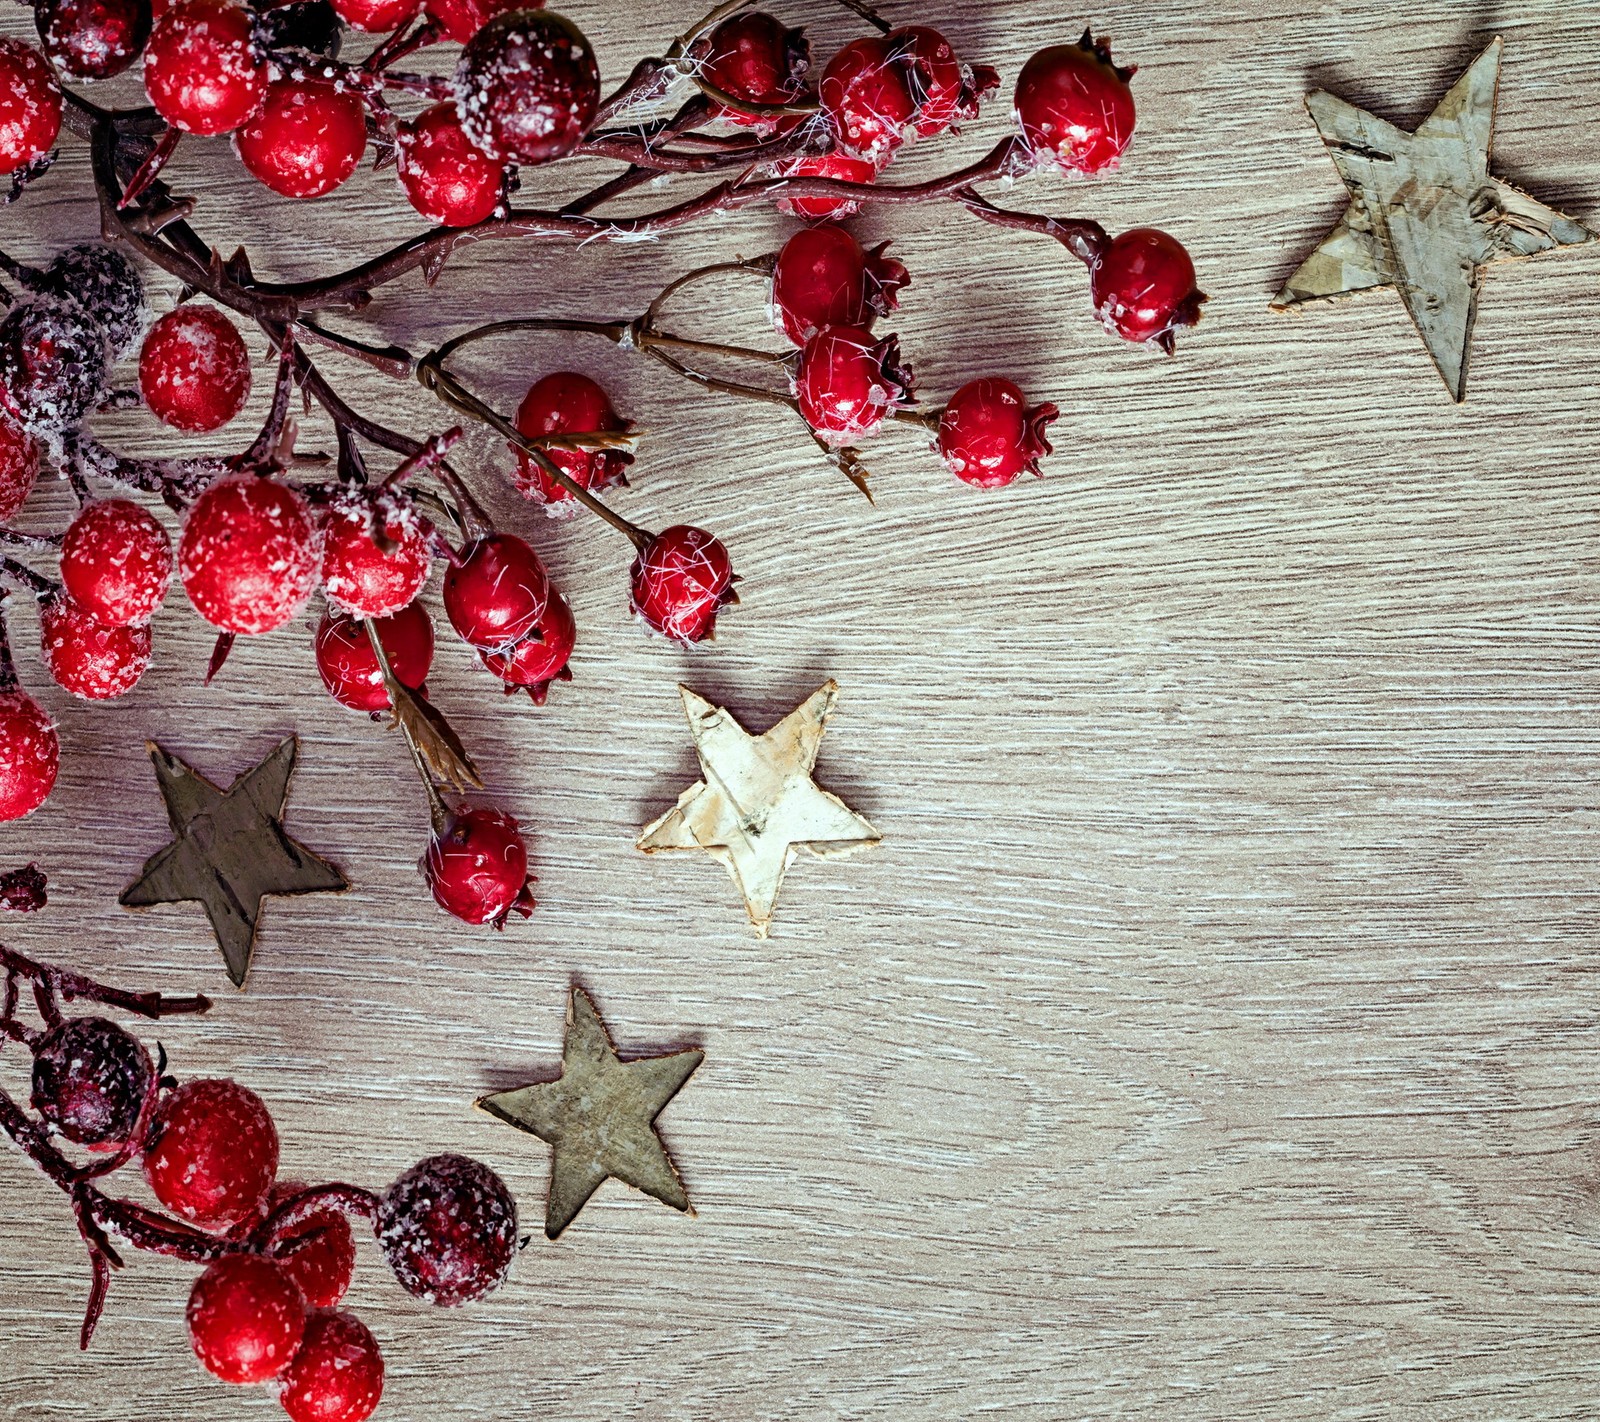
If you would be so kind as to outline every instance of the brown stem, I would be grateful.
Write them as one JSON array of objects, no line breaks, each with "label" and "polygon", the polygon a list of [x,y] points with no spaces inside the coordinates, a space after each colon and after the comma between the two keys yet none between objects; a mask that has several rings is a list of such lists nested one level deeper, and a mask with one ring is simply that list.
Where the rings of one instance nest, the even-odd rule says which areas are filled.
[{"label": "brown stem", "polygon": [[177,997],[165,996],[157,992],[132,993],[107,986],[80,974],[36,961],[0,944],[0,967],[31,981],[48,983],[67,1001],[80,999],[114,1007],[150,1019],[207,1012],[212,1004],[204,995]]}]

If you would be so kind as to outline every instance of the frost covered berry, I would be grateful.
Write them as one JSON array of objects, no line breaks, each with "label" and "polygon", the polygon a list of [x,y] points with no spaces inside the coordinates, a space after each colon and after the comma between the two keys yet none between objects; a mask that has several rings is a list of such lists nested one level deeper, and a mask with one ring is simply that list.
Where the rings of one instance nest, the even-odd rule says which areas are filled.
[{"label": "frost covered berry", "polygon": [[30,433],[53,435],[76,426],[103,399],[108,383],[108,353],[105,332],[76,306],[50,301],[29,300],[16,303],[0,322],[0,401]]},{"label": "frost covered berry", "polygon": [[145,49],[143,74],[146,91],[157,112],[177,129],[202,136],[213,136],[233,131],[252,117],[262,104],[267,88],[267,62],[253,35],[254,18],[249,8],[224,0],[179,0],[166,8],[157,21]]},{"label": "frost covered berry", "polygon": [[186,304],[158,319],[145,339],[138,362],[141,394],[153,414],[171,427],[190,432],[209,432],[224,426],[239,413],[248,398],[252,381],[248,352],[236,326],[221,311],[209,306]]},{"label": "frost covered berry", "polygon": [[[349,1219],[335,1208],[315,1213],[274,1238],[271,1254],[299,1288],[309,1308],[333,1308],[342,1300],[352,1280],[356,1261],[355,1242]],[[265,1207],[270,1210],[299,1192],[304,1187],[279,1183],[272,1191]]]},{"label": "frost covered berry", "polygon": [[456,812],[443,832],[431,838],[421,868],[436,902],[454,917],[472,925],[489,924],[501,929],[512,911],[529,918],[535,905],[529,886],[526,845],[517,820],[497,809],[475,809]]},{"label": "frost covered berry", "polygon": [[1030,408],[1020,387],[1004,378],[981,378],[960,387],[942,412],[936,444],[944,463],[957,478],[978,488],[999,488],[1012,484],[1024,471],[1040,475],[1039,460],[1052,452],[1045,430],[1060,415],[1057,406],[1047,403]]},{"label": "frost covered berry", "polygon": [[357,95],[324,80],[287,78],[272,81],[258,112],[234,132],[234,147],[245,168],[268,188],[288,198],[310,199],[326,195],[347,180],[359,164],[367,142],[366,109]]},{"label": "frost covered berry", "polygon": [[876,316],[888,313],[898,305],[897,292],[911,280],[904,265],[886,256],[887,242],[867,253],[850,232],[834,224],[823,224],[794,233],[781,250],[774,269],[771,297],[775,327],[795,344],[802,346],[827,325],[869,328]]},{"label": "frost covered berry", "polygon": [[517,1215],[514,1197],[499,1176],[477,1161],[455,1154],[443,1154],[423,1160],[399,1177],[383,1196],[376,1221],[377,1238],[401,1286],[412,1295],[441,1306],[455,1306],[480,1298],[503,1283],[517,1249]]},{"label": "frost covered berry", "polygon": [[631,569],[631,608],[652,630],[683,644],[699,642],[713,636],[716,616],[724,606],[737,600],[733,589],[734,575],[726,547],[708,531],[680,524],[663,530],[640,552]]},{"label": "frost covered berry", "polygon": [[334,0],[334,8],[341,20],[353,28],[367,33],[386,34],[397,29],[414,18],[421,8],[421,0]]},{"label": "frost covered berry", "polygon": [[887,162],[914,131],[912,125],[917,109],[904,65],[900,64],[894,47],[885,37],[871,36],[855,40],[838,51],[822,73],[818,96],[840,146],[850,153],[880,164]]},{"label": "frost covered berry", "polygon": [[1115,167],[1132,138],[1137,117],[1129,81],[1137,70],[1115,65],[1104,41],[1094,42],[1087,31],[1079,43],[1042,48],[1026,62],[1015,89],[1015,114],[1025,142],[1037,161],[1090,175]]},{"label": "frost covered berry", "polygon": [[868,330],[857,327],[829,327],[810,339],[802,349],[795,375],[795,390],[802,417],[827,444],[834,447],[852,444],[874,433],[890,414],[914,399],[912,372],[901,363],[897,337],[892,335],[876,341]]},{"label": "frost covered berry", "polygon": [[534,550],[519,537],[495,533],[470,543],[444,577],[443,598],[446,614],[458,635],[476,649],[498,651],[529,635],[544,616],[551,592],[550,581]]},{"label": "frost covered berry", "polygon": [[31,813],[44,803],[55,783],[59,768],[59,740],[54,727],[39,705],[22,690],[0,690],[0,823],[17,820]]},{"label": "frost covered berry", "polygon": [[328,505],[322,524],[323,547],[322,578],[328,598],[338,609],[363,617],[385,617],[411,604],[426,583],[432,569],[431,526],[408,496],[398,490],[342,489]]},{"label": "frost covered berry", "polygon": [[10,414],[0,408],[0,522],[9,521],[23,506],[35,486],[40,466],[40,452],[37,443]]},{"label": "frost covered berry", "polygon": [[472,38],[462,53],[454,79],[459,116],[468,139],[489,155],[516,163],[537,164],[561,157],[577,146],[592,122],[599,105],[599,74],[594,54],[583,34],[569,20],[548,12],[517,10],[488,21]]},{"label": "frost covered berry", "polygon": [[885,37],[903,67],[916,108],[911,123],[918,137],[932,137],[977,116],[982,99],[999,86],[999,72],[988,66],[970,66],[961,61],[942,32],[926,26],[908,26],[893,31]]},{"label": "frost covered berry", "polygon": [[249,635],[269,632],[285,624],[301,609],[315,586],[320,564],[319,540],[311,511],[299,491],[275,480],[239,474],[219,480],[203,493],[188,512],[179,547],[179,576],[190,601],[203,618],[223,631]]},{"label": "frost covered berry", "polygon": [[[801,178],[818,178],[863,185],[872,184],[880,173],[881,164],[836,151],[824,154],[802,156],[783,168],[779,176]],[[777,204],[778,210],[786,215],[813,220],[836,220],[859,213],[861,203],[847,198],[837,199],[810,197],[806,198],[780,198]]]},{"label": "frost covered berry", "polygon": [[152,23],[150,0],[47,0],[36,7],[35,20],[44,50],[63,73],[87,81],[109,78],[126,70],[141,52],[149,36]]},{"label": "frost covered berry", "polygon": [[56,684],[79,698],[98,701],[118,698],[132,690],[151,664],[152,635],[148,624],[113,626],[103,624],[65,593],[45,601],[40,610],[42,652],[47,670]]},{"label": "frost covered berry", "polygon": [[[321,620],[313,645],[319,673],[326,689],[342,706],[374,714],[391,708],[380,667],[362,620],[332,611]],[[421,603],[413,603],[390,616],[375,619],[380,641],[395,677],[405,686],[417,691],[423,687],[435,655],[432,622]]]},{"label": "frost covered berry", "polygon": [[173,548],[165,528],[147,510],[129,500],[109,499],[90,503],[81,510],[66,533],[61,550],[60,570],[66,589],[75,602],[105,626],[114,627],[147,624],[165,597],[173,572]]},{"label": "frost covered berry", "polygon": [[1175,330],[1198,323],[1206,296],[1197,288],[1194,264],[1182,244],[1165,232],[1151,228],[1131,229],[1114,238],[1091,266],[1090,281],[1094,310],[1108,331],[1130,341],[1155,344],[1170,355],[1175,348]]},{"label": "frost covered berry", "polygon": [[542,8],[546,0],[423,0],[423,9],[428,18],[441,28],[445,38],[451,42],[465,45],[489,19],[511,10],[534,10]]},{"label": "frost covered berry", "polygon": [[560,593],[552,589],[545,614],[532,633],[502,652],[481,651],[479,655],[485,667],[502,681],[508,694],[524,690],[535,704],[544,705],[552,681],[572,679],[568,663],[575,644],[576,627],[569,605]]},{"label": "frost covered berry", "polygon": [[120,1145],[135,1131],[144,1102],[155,1081],[155,1069],[143,1045],[120,1025],[100,1017],[71,1018],[50,1029],[34,1047],[31,1105],[51,1129],[75,1144],[92,1147]]},{"label": "frost covered berry", "polygon": [[428,221],[451,227],[472,226],[492,216],[501,202],[506,164],[487,155],[466,137],[453,103],[440,103],[425,110],[414,119],[398,126],[396,174],[413,208]]},{"label": "frost covered berry", "polygon": [[59,253],[31,283],[35,290],[79,307],[104,332],[114,358],[121,358],[137,345],[147,316],[143,281],[131,260],[120,251],[101,242],[78,244]]},{"label": "frost covered berry", "polygon": [[[701,77],[728,95],[750,105],[784,105],[803,95],[810,62],[809,45],[800,29],[790,29],[771,14],[753,10],[722,21],[694,53]],[[738,126],[771,125],[774,119],[747,114],[718,105],[713,110],[714,116]]]},{"label": "frost covered berry", "polygon": [[[571,372],[555,372],[540,379],[528,391],[516,411],[517,430],[531,438],[546,435],[626,431],[631,423],[617,415],[605,390],[589,377]],[[553,448],[546,451],[550,460],[585,490],[598,490],[625,483],[624,471],[633,463],[633,455],[625,450],[567,450]],[[546,512],[555,515],[574,513],[579,505],[569,491],[555,481],[531,455],[513,446],[518,462],[512,479],[525,497],[545,506]]]},{"label": "frost covered berry", "polygon": [[61,128],[62,94],[44,58],[32,47],[11,37],[0,37],[0,175],[12,173],[36,161],[52,149]]},{"label": "frost covered berry", "polygon": [[369,1329],[350,1312],[315,1312],[307,1318],[303,1340],[279,1386],[279,1402],[292,1422],[364,1422],[377,1407],[383,1391],[384,1367],[379,1346]]},{"label": "frost covered berry", "polygon": [[205,1228],[220,1228],[257,1215],[274,1183],[279,1155],[278,1132],[263,1100],[247,1088],[229,1079],[202,1079],[184,1083],[163,1097],[154,1116],[143,1159],[144,1175],[161,1204],[185,1220]]},{"label": "frost covered berry", "polygon": [[186,1317],[190,1341],[197,1358],[209,1372],[228,1384],[264,1383],[282,1373],[297,1353],[306,1329],[306,1305],[297,1286],[277,1261],[260,1255],[238,1254],[218,1259],[203,1272],[192,1287]]}]

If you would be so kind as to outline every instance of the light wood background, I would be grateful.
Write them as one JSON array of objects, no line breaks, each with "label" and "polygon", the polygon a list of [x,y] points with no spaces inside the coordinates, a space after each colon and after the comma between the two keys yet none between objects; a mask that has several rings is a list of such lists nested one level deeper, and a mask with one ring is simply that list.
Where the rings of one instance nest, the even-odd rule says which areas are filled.
[{"label": "light wood background", "polygon": [[[1171,228],[1193,251],[1212,305],[1171,362],[1107,339],[1089,318],[1082,272],[1054,248],[934,208],[863,220],[916,274],[896,326],[931,398],[977,373],[1006,372],[1064,408],[1047,479],[988,496],[956,486],[906,429],[875,441],[876,509],[818,461],[779,411],[737,407],[601,347],[510,343],[470,367],[507,406],[531,377],[566,363],[600,374],[650,435],[621,508],[647,525],[702,521],[730,543],[746,598],[714,645],[688,656],[642,636],[625,615],[625,547],[591,520],[557,527],[497,493],[507,524],[534,537],[575,604],[578,678],[541,710],[505,699],[444,635],[431,687],[533,835],[540,908],[499,936],[446,921],[417,880],[425,809],[398,742],[324,698],[303,626],[241,647],[215,687],[199,685],[209,635],[176,595],[157,623],[159,664],[124,704],[91,709],[42,684],[28,612],[15,618],[24,674],[62,723],[62,782],[44,812],[0,831],[0,861],[40,860],[52,879],[48,913],[0,923],[6,941],[129,985],[215,993],[213,1015],[160,1028],[177,1072],[237,1074],[273,1106],[287,1175],[381,1185],[425,1152],[465,1150],[505,1174],[535,1235],[503,1291],[463,1312],[410,1304],[369,1247],[350,1300],[385,1346],[388,1419],[1557,1418],[1593,1416],[1600,1373],[1600,591],[1596,585],[1600,248],[1497,269],[1486,276],[1467,406],[1453,408],[1396,298],[1275,317],[1267,300],[1343,209],[1343,192],[1300,99],[1321,84],[1412,126],[1494,33],[1506,36],[1497,169],[1582,220],[1600,221],[1600,5],[1557,0],[1483,4],[1116,2],[1092,16],[1139,72],[1140,133],[1120,175],[1085,186],[1044,178],[1010,194],[1015,204]],[[74,1350],[87,1273],[64,1200],[14,1155],[0,1157],[0,1416],[20,1422],[273,1418],[274,1400],[203,1376],[183,1340],[189,1269],[140,1256],[118,1278],[93,1352]],[[762,727],[831,675],[844,689],[819,776],[883,830],[882,849],[838,865],[796,864],[770,942],[758,944],[716,864],[637,855],[632,839],[696,774],[674,687],[680,678]],[[224,782],[291,730],[304,738],[289,827],[348,871],[351,895],[270,903],[247,996],[232,994],[197,908],[125,915],[115,896],[167,834],[142,742],[158,739]],[[699,1213],[692,1220],[609,1184],[557,1245],[542,1239],[543,1149],[468,1109],[474,1094],[552,1069],[570,981],[588,984],[625,1049],[703,1044],[709,1060],[661,1119]],[[642,247],[476,249],[428,295],[414,279],[386,293],[370,324],[417,348],[505,313],[632,314],[666,279],[702,261],[769,250],[792,223],[754,211]],[[298,209],[245,180],[222,145],[193,145],[177,169],[219,245],[248,240],[259,271],[308,275],[414,228],[386,173]],[[1084,16],[1034,1],[889,5],[892,18],[943,18],[963,53],[1015,75],[1030,50],[1080,32]],[[6,248],[30,258],[92,231],[83,148],[69,141],[60,170],[0,219]],[[612,80],[699,11],[572,1]],[[330,358],[323,363],[356,404],[420,435],[446,422],[424,393]],[[1005,98],[954,144],[913,153],[896,172],[925,173],[987,148],[1007,125]],[[747,283],[702,328],[757,333],[762,292]],[[178,443],[134,415],[105,421],[106,436],[145,453]],[[786,8],[831,53],[847,18],[809,0]],[[491,489],[509,460],[485,439],[466,462]],[[58,525],[67,504],[51,489],[30,515]]]}]

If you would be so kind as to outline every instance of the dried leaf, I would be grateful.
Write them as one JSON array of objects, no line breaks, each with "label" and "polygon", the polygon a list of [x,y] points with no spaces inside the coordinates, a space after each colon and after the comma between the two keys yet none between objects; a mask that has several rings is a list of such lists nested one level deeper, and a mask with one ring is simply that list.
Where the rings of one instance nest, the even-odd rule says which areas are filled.
[{"label": "dried leaf", "polygon": [[405,736],[413,751],[433,777],[459,791],[483,788],[484,783],[478,770],[460,739],[441,712],[422,696],[402,683],[395,675],[374,623],[369,619],[366,624],[369,641],[377,657],[391,706],[391,727],[398,727]]}]

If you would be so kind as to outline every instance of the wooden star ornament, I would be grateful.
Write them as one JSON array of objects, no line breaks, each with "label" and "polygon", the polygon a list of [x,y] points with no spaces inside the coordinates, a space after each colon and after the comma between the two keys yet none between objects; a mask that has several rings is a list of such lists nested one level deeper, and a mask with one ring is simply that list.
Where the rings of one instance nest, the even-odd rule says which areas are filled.
[{"label": "wooden star ornament", "polygon": [[224,792],[181,760],[151,742],[148,746],[175,840],[146,862],[140,878],[123,892],[118,902],[129,908],[195,900],[204,906],[234,985],[243,988],[250,967],[263,896],[345,891],[350,886],[340,871],[286,833],[283,822],[289,783],[297,757],[297,740],[290,736]]},{"label": "wooden star ornament", "polygon": [[1385,287],[1396,288],[1454,400],[1465,399],[1469,351],[1482,266],[1597,240],[1588,228],[1491,175],[1489,171],[1503,41],[1497,37],[1467,70],[1424,123],[1411,134],[1326,92],[1313,93],[1305,103],[1352,198],[1348,210],[1316,251],[1293,274],[1271,305],[1278,311]]},{"label": "wooden star ornament", "polygon": [[615,1178],[683,1212],[693,1214],[685,1188],[652,1123],[703,1061],[704,1051],[694,1049],[622,1062],[592,1000],[581,988],[572,987],[568,1002],[561,1074],[557,1079],[484,1095],[475,1107],[552,1145],[552,1160],[545,1224],[547,1238],[557,1238],[606,1179]]},{"label": "wooden star ornament", "polygon": [[839,686],[831,680],[762,736],[750,735],[731,714],[681,685],[679,689],[704,778],[681,795],[674,808],[645,828],[637,844],[643,852],[702,851],[723,862],[741,893],[758,937],[766,938],[785,873],[801,847],[822,859],[840,856],[874,846],[881,838],[871,824],[813,781],[820,741],[836,704]]}]

